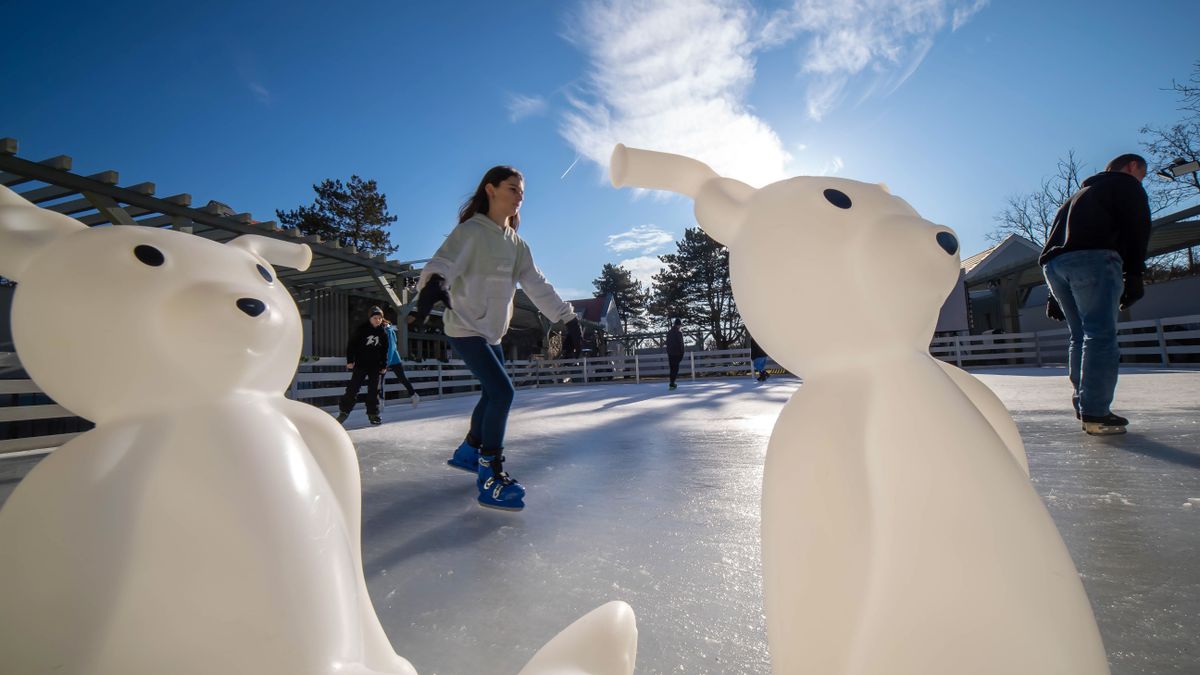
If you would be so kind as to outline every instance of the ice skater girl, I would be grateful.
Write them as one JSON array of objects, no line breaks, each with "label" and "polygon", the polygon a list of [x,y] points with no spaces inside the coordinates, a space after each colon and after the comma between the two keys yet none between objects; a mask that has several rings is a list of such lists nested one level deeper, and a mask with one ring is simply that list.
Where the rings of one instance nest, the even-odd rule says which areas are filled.
[{"label": "ice skater girl", "polygon": [[443,328],[451,346],[481,384],[481,396],[471,416],[468,434],[447,464],[476,473],[479,505],[517,511],[524,507],[525,488],[504,471],[502,451],[507,421],[515,389],[503,365],[501,341],[510,324],[514,294],[518,282],[541,313],[553,322],[566,321],[566,344],[582,342],[581,327],[571,304],[563,301],[534,263],[529,245],[517,234],[524,191],[523,175],[510,166],[495,166],[485,173],[473,195],[460,206],[457,226],[425,266],[419,280],[417,310],[413,315],[414,322],[421,322],[439,299],[446,305]]},{"label": "ice skater girl", "polygon": [[[383,324],[387,334],[388,346],[387,369],[391,370],[397,377],[400,383],[406,388],[411,404],[415,407],[421,398],[406,375],[398,348],[397,327],[385,318]],[[380,398],[384,398],[384,388],[382,379],[379,387]],[[386,378],[386,372],[381,377]]]}]

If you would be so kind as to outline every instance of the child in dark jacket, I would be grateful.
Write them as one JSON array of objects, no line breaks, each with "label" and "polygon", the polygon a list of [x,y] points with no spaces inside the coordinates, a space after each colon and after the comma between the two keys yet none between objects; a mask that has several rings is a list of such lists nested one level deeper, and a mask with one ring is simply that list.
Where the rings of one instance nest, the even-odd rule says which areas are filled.
[{"label": "child in dark jacket", "polygon": [[377,306],[370,309],[368,322],[361,325],[354,333],[348,342],[346,351],[347,369],[352,371],[351,379],[340,402],[340,412],[337,418],[339,423],[345,421],[355,405],[359,390],[365,380],[368,386],[366,405],[369,420],[372,425],[378,425],[382,423],[379,413],[379,389],[380,375],[386,373],[388,357],[388,336],[383,326],[384,318],[382,310]]}]

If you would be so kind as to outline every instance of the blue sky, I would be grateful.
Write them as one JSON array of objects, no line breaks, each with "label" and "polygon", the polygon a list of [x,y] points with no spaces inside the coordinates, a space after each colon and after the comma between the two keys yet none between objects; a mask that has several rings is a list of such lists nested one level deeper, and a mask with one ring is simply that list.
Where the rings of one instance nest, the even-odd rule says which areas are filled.
[{"label": "blue sky", "polygon": [[392,234],[399,261],[429,257],[453,226],[457,207],[490,165],[513,164],[527,176],[521,230],[546,275],[565,297],[587,296],[604,263],[624,263],[644,278],[693,221],[690,200],[613,190],[602,167],[614,142],[695,156],[727,175],[758,185],[792,175],[826,174],[886,184],[927,218],[959,232],[964,257],[988,247],[985,237],[1008,196],[1034,190],[1071,148],[1089,173],[1124,151],[1140,151],[1138,128],[1178,120],[1171,80],[1187,80],[1200,53],[1194,42],[1200,4],[1190,0],[1069,0],[803,0],[795,2],[692,0],[529,1],[502,3],[125,2],[23,3],[6,8],[6,39],[0,42],[0,135],[19,138],[23,157],[73,156],[78,173],[118,169],[123,184],[154,181],[160,195],[190,192],[198,205],[214,198],[263,220],[312,200],[312,183],[356,174],[377,180],[398,220]]}]

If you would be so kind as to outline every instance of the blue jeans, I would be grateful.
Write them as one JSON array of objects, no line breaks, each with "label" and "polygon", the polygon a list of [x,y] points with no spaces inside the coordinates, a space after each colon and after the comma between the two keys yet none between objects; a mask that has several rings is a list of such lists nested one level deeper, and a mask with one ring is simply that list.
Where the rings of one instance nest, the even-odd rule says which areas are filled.
[{"label": "blue jeans", "polygon": [[469,337],[463,338],[447,337],[454,351],[466,364],[468,368],[481,383],[481,396],[471,416],[470,435],[480,440],[483,454],[492,454],[502,449],[509,411],[515,394],[515,389],[503,365],[503,351],[500,345],[489,345],[483,337]]},{"label": "blue jeans", "polygon": [[1101,417],[1109,414],[1117,381],[1120,356],[1116,328],[1120,296],[1123,290],[1122,258],[1113,250],[1100,249],[1068,252],[1055,257],[1042,267],[1048,286],[1061,307],[1070,331],[1069,358],[1069,376],[1081,415]]},{"label": "blue jeans", "polygon": [[761,372],[765,370],[766,365],[767,361],[767,357],[759,357],[754,359],[753,360],[753,368],[755,372]]}]

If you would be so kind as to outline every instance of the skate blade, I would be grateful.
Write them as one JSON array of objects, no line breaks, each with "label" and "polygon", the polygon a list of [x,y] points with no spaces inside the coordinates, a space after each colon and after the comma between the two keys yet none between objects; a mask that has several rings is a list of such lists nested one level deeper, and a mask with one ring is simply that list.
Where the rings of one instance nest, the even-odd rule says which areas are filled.
[{"label": "skate blade", "polygon": [[477,504],[481,507],[496,510],[511,512],[518,512],[524,509],[523,503],[519,506],[505,506],[489,504],[477,501]]},{"label": "skate blade", "polygon": [[1102,436],[1111,435],[1119,435],[1127,433],[1126,427],[1122,426],[1106,425],[1098,423],[1084,423],[1082,427],[1083,431],[1090,435]]}]

